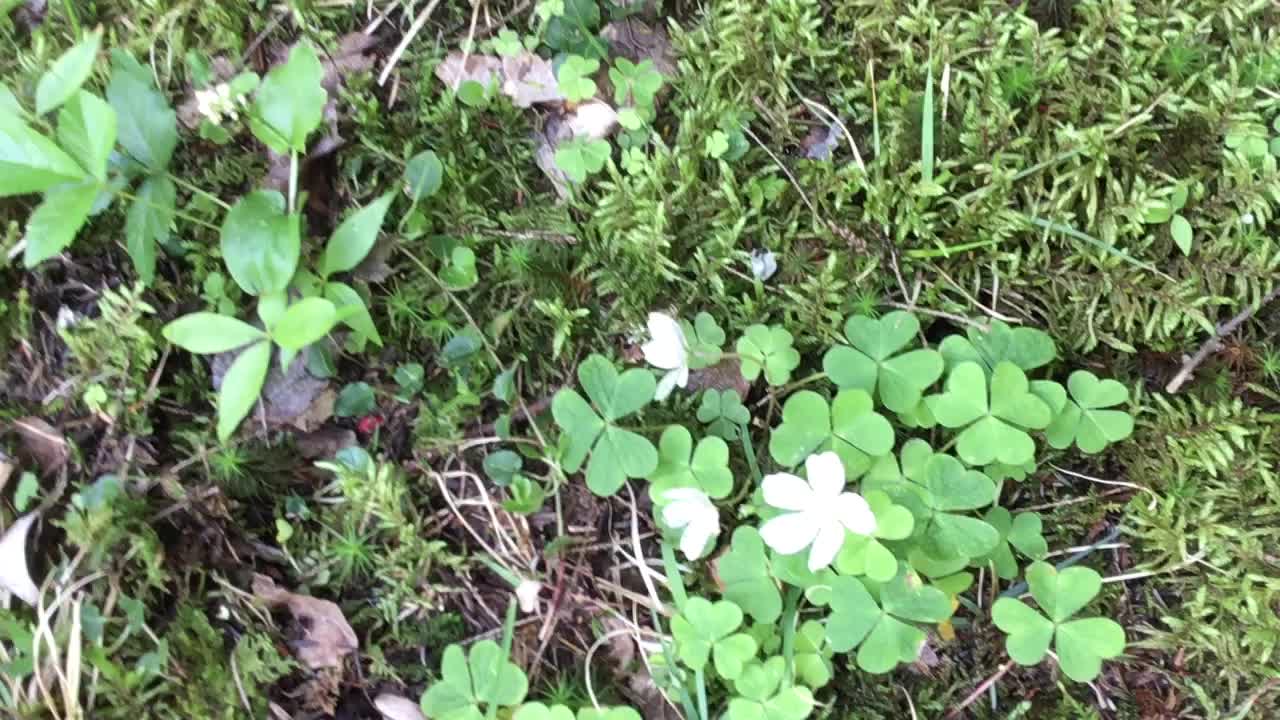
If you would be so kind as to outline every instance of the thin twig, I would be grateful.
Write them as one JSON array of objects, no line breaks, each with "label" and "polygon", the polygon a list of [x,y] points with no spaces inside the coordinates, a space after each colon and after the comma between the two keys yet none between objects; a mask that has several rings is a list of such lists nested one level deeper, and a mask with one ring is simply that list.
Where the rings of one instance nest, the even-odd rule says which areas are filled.
[{"label": "thin twig", "polygon": [[438,4],[440,0],[431,0],[415,19],[403,38],[393,51],[378,78],[378,85],[383,86],[409,45],[421,30]]},{"label": "thin twig", "polygon": [[1165,393],[1175,394],[1191,376],[1195,369],[1206,360],[1208,356],[1222,349],[1222,339],[1233,333],[1259,310],[1280,296],[1280,285],[1277,285],[1269,294],[1262,298],[1260,302],[1255,305],[1251,305],[1223,324],[1218,326],[1214,335],[1203,344],[1195,354],[1186,360],[1182,367],[1170,382],[1165,386]]},{"label": "thin twig", "polygon": [[1014,665],[1014,660],[1009,660],[1000,667],[995,673],[985,680],[958,705],[947,714],[947,719],[959,717],[962,710],[973,703],[990,687],[1004,676]]},{"label": "thin twig", "polygon": [[910,312],[917,312],[923,314],[950,320],[965,325],[977,328],[985,332],[989,331],[989,325],[976,321],[951,313],[923,308],[912,304],[908,304],[892,301],[888,301],[881,304]]}]

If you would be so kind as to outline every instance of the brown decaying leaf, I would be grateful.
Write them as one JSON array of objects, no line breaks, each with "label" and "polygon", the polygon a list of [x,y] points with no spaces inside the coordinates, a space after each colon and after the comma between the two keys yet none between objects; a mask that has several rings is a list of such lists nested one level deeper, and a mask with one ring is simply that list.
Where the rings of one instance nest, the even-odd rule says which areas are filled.
[{"label": "brown decaying leaf", "polygon": [[608,23],[601,31],[601,36],[610,42],[611,54],[615,57],[623,57],[635,63],[645,60],[652,60],[658,72],[669,80],[676,74],[677,69],[674,50],[665,27],[661,25],[653,27],[634,17]]},{"label": "brown decaying leaf", "polygon": [[449,89],[456,90],[464,81],[475,81],[486,87],[497,81],[502,93],[508,96],[517,107],[528,108],[535,104],[561,104],[566,98],[559,92],[558,83],[551,62],[525,49],[516,55],[501,58],[488,55],[465,54],[460,51],[451,52],[436,68],[435,74]]},{"label": "brown decaying leaf", "polygon": [[475,81],[486,87],[496,78],[500,79],[502,74],[502,64],[499,58],[487,55],[465,54],[461,51],[452,51],[435,67],[435,76],[451,89],[456,90],[464,81]]},{"label": "brown decaying leaf", "polygon": [[713,388],[721,391],[733,389],[744,401],[750,389],[750,384],[742,376],[739,362],[734,359],[725,359],[715,365],[709,367],[691,371],[689,382],[684,391],[692,394],[708,388]]},{"label": "brown decaying leaf", "polygon": [[374,699],[374,707],[388,720],[427,720],[422,712],[418,703],[399,695],[383,692]]},{"label": "brown decaying leaf", "polygon": [[304,459],[311,460],[332,458],[341,450],[358,444],[358,440],[354,431],[345,428],[329,427],[323,427],[308,433],[298,435],[295,439],[295,444],[299,453]]},{"label": "brown decaying leaf", "polygon": [[39,465],[45,476],[54,473],[66,463],[70,456],[70,447],[61,432],[42,419],[28,415],[13,422],[13,427],[20,437],[24,448]]},{"label": "brown decaying leaf", "polygon": [[[329,388],[329,381],[312,376],[306,369],[304,356],[300,354],[284,372],[273,362],[261,395],[261,401],[255,408],[247,422],[257,424],[264,423],[270,427],[287,425],[306,432],[318,427],[331,416],[335,395],[325,393]],[[220,388],[223,378],[239,351],[232,351],[214,356],[211,365],[214,389]]]},{"label": "brown decaying leaf", "polygon": [[270,577],[255,573],[252,585],[253,594],[271,607],[286,606],[297,622],[304,627],[304,636],[293,648],[297,659],[306,667],[313,670],[324,668],[341,668],[345,657],[358,649],[358,638],[338,606],[333,602],[291,592],[278,587]]}]

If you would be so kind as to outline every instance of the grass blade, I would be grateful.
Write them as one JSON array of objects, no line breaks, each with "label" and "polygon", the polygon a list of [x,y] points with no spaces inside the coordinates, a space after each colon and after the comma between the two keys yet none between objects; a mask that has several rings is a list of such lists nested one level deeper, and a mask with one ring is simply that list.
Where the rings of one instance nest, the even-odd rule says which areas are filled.
[{"label": "grass blade", "polygon": [[1034,225],[1048,231],[1058,232],[1091,245],[1105,252],[1116,256],[1133,266],[1154,273],[1171,281],[1177,281],[1172,277],[1161,271],[1153,265],[1139,260],[1130,255],[1126,252],[1065,224],[1050,221],[1035,217],[1028,216],[1028,220]]},{"label": "grass blade", "polygon": [[921,138],[921,148],[922,178],[925,183],[932,183],[934,174],[934,99],[932,65],[930,60],[928,72],[928,78],[923,100]]}]

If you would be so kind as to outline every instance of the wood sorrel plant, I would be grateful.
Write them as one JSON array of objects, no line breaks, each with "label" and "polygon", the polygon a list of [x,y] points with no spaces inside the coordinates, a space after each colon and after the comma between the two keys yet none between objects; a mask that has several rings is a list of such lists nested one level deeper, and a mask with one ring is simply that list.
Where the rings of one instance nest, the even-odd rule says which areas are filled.
[{"label": "wood sorrel plant", "polygon": [[[644,478],[654,505],[654,523],[665,533],[664,554],[675,609],[662,659],[688,671],[665,675],[673,698],[679,698],[691,718],[802,720],[814,711],[814,693],[829,681],[833,654],[847,653],[862,671],[881,674],[916,659],[931,627],[948,622],[980,567],[1009,582],[1024,572],[1034,606],[1013,587],[993,606],[991,621],[1006,634],[1010,659],[1036,665],[1051,653],[1067,678],[1087,682],[1125,648],[1124,630],[1111,619],[1075,617],[1102,587],[1099,574],[1082,566],[1059,570],[1042,560],[1049,554],[1036,513],[1013,513],[1000,505],[1000,482],[1036,465],[1041,447],[1097,453],[1133,431],[1126,387],[1083,370],[1070,374],[1065,388],[1045,371],[1057,355],[1052,339],[1039,330],[1002,324],[945,338],[936,348],[919,347],[920,325],[912,314],[897,311],[880,318],[850,317],[843,340],[822,356],[823,373],[787,386],[801,359],[783,327],[751,326],[735,344],[743,378],[764,380],[783,399],[782,412],[762,445],[754,444],[749,414],[733,393],[707,390],[697,417],[714,431],[697,436],[698,423],[668,425],[655,448],[651,429],[638,423],[661,385],[665,395],[686,384],[691,363],[720,357],[724,336],[708,317],[691,324],[655,312],[643,353],[664,381],[644,369],[617,370],[604,356],[592,355],[578,367],[581,389],[563,388],[551,404],[560,442],[541,459],[566,474],[586,468],[587,487],[600,496],[613,495],[630,478]],[[705,595],[688,592],[674,549],[686,556],[690,581],[714,572]],[[723,684],[724,711],[706,707],[707,687],[714,677]],[[742,454],[752,474],[734,479],[728,438]],[[549,717],[541,707],[523,711],[529,717]]]}]

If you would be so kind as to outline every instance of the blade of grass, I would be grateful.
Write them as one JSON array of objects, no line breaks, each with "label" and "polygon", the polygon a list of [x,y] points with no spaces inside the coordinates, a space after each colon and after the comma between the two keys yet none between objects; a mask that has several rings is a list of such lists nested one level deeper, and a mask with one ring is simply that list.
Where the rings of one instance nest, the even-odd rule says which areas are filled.
[{"label": "blade of grass", "polygon": [[934,109],[934,99],[932,65],[931,60],[928,67],[928,78],[923,101],[921,135],[921,148],[922,180],[926,183],[932,183],[934,174],[934,127],[933,123]]},{"label": "blade of grass", "polygon": [[1116,256],[1132,266],[1151,272],[1172,281],[1176,280],[1153,265],[1139,260],[1130,255],[1126,252],[1065,224],[1054,222],[1031,216],[1027,216],[1028,221],[1032,224],[1047,231],[1057,232],[1095,247],[1105,252]]},{"label": "blade of grass", "polygon": [[878,114],[878,102],[873,59],[869,59],[867,69],[868,82],[871,88],[871,95],[873,115],[873,143],[874,157],[879,158],[881,150],[880,128]]}]

